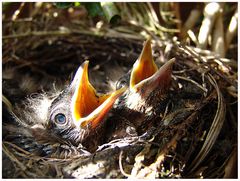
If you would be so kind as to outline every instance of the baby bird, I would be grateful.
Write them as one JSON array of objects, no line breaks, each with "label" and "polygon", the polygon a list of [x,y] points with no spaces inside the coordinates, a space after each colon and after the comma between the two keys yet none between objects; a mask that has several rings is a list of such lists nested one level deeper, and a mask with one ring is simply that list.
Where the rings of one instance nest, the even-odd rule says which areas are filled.
[{"label": "baby bird", "polygon": [[43,95],[30,99],[27,110],[19,109],[16,113],[12,112],[13,119],[12,123],[4,121],[3,128],[3,140],[15,142],[16,144],[34,154],[49,157],[56,157],[64,158],[85,153],[83,150],[90,152],[94,152],[102,144],[117,138],[122,138],[131,134],[131,130],[134,130],[133,134],[140,134],[147,130],[160,117],[160,113],[164,111],[168,95],[168,90],[171,84],[172,66],[175,60],[171,60],[158,69],[152,57],[151,42],[149,38],[145,43],[141,54],[133,66],[130,74],[120,78],[126,82],[111,93],[99,95],[89,81],[88,74],[88,66],[89,62],[85,61],[78,69],[70,85],[62,91],[51,96]]},{"label": "baby bird", "polygon": [[64,139],[69,141],[76,146],[80,144],[80,143],[90,151],[95,150],[97,146],[101,143],[101,134],[104,124],[105,118],[107,114],[111,109],[115,101],[126,89],[125,87],[108,94],[99,95],[89,81],[88,76],[88,66],[89,62],[85,61],[80,67],[77,72],[70,86],[66,89],[55,99],[53,101],[48,111],[49,112],[47,120],[48,120],[46,128],[54,134]]},{"label": "baby bird", "polygon": [[133,135],[144,133],[152,125],[155,120],[161,120],[160,114],[164,112],[168,98],[168,91],[170,87],[171,83],[172,68],[175,61],[175,59],[172,59],[167,62],[159,69],[155,63],[152,56],[151,41],[149,38],[145,43],[142,51],[139,57],[136,62],[135,62],[129,76],[129,75],[125,75],[121,78],[117,84],[117,88],[127,84],[128,88],[123,95],[119,97],[114,105],[113,109],[116,116],[115,121],[109,122],[108,127],[113,130],[110,136],[109,140],[123,137],[129,135],[128,130],[132,130]]},{"label": "baby bird", "polygon": [[22,148],[36,155],[51,157],[64,158],[81,154],[82,149],[85,149],[90,152],[93,152],[102,141],[103,137],[101,135],[105,120],[115,101],[126,89],[125,87],[107,94],[99,95],[89,81],[88,76],[88,66],[89,62],[85,61],[78,69],[71,84],[65,89],[63,91],[52,96],[43,95],[30,99],[26,110],[20,109],[20,108],[15,111],[9,111],[12,118],[8,120],[3,120],[3,140],[13,142]]}]

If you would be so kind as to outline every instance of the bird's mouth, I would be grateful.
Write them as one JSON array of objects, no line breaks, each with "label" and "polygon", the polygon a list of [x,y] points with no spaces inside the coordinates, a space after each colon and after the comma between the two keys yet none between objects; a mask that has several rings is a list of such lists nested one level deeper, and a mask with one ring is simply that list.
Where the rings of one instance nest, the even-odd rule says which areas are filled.
[{"label": "bird's mouth", "polygon": [[85,61],[79,68],[76,73],[73,81],[71,85],[73,91],[73,95],[71,103],[71,110],[73,119],[76,125],[77,126],[83,128],[89,127],[94,128],[98,126],[112,107],[117,98],[122,95],[122,93],[127,89],[124,87],[109,94],[105,94],[99,95],[89,81],[88,74],[88,67],[89,61]]},{"label": "bird's mouth", "polygon": [[162,92],[168,89],[171,82],[172,67],[175,61],[175,57],[167,62],[159,69],[158,70],[157,66],[154,61],[152,56],[151,39],[148,39],[145,43],[142,51],[140,56],[136,62],[134,63],[130,79],[130,84],[129,86],[131,91],[139,93],[143,96],[148,96],[153,90],[157,89]]},{"label": "bird's mouth", "polygon": [[[89,81],[88,74],[88,66],[89,62],[85,61],[79,68],[76,73],[73,81],[71,85],[73,96],[71,102],[71,111],[74,122],[77,127],[85,128],[87,127],[96,128],[101,122],[110,110],[117,98],[121,96],[128,88],[124,87],[113,92],[112,93],[99,95]],[[142,51],[140,56],[136,62],[134,63],[130,78],[130,86],[129,84],[130,91],[138,93],[144,97],[148,97],[151,92],[157,89],[159,91],[163,92],[168,89],[171,82],[172,67],[176,59],[172,59],[167,62],[159,69],[155,63],[152,56],[151,39],[148,39],[145,43]]]}]

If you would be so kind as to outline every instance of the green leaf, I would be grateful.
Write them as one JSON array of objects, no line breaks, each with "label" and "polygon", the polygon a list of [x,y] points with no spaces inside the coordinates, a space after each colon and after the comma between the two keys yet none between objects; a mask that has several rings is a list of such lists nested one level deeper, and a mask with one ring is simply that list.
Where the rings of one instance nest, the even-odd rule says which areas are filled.
[{"label": "green leaf", "polygon": [[97,16],[103,16],[103,11],[101,6],[99,2],[85,2],[81,4],[84,5],[88,12],[90,16],[94,17]]},{"label": "green leaf", "polygon": [[113,2],[101,2],[101,4],[104,14],[106,17],[109,23],[113,24],[117,24],[121,21],[121,17],[117,8]]},{"label": "green leaf", "polygon": [[74,2],[74,6],[77,7],[81,5],[81,3],[79,2]]},{"label": "green leaf", "polygon": [[53,3],[58,7],[56,8],[62,8],[62,9],[70,7],[74,5],[74,3],[72,2],[55,2],[57,3]]}]

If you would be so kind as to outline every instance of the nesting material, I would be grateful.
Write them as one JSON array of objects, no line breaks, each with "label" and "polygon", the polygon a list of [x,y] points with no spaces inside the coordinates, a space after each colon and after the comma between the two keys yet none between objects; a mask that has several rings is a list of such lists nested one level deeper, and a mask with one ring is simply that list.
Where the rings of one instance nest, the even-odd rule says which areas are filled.
[{"label": "nesting material", "polygon": [[[3,130],[3,162],[4,167],[3,172],[3,178],[219,178],[224,176],[231,165],[228,161],[232,160],[237,143],[237,66],[235,60],[223,59],[219,58],[214,53],[184,45],[176,41],[165,41],[153,36],[153,58],[159,67],[164,63],[159,60],[167,61],[175,57],[175,63],[173,67],[172,85],[169,91],[170,98],[159,122],[152,126],[144,134],[130,136],[122,139],[117,139],[99,146],[98,150],[92,154],[78,154],[68,158],[41,157],[33,154],[9,140],[9,135],[4,135],[8,130]],[[12,107],[3,112],[3,124],[9,124],[11,111],[15,112],[16,107],[24,109],[29,106],[26,101],[26,97],[31,100],[31,96],[47,95],[52,96],[66,85],[71,79],[71,75],[83,61],[87,59],[91,61],[90,78],[94,85],[102,92],[113,89],[112,85],[124,74],[128,72],[139,55],[142,49],[143,37],[136,39],[137,33],[132,40],[130,35],[126,39],[122,35],[118,38],[109,36],[97,36],[93,34],[86,35],[86,31],[70,32],[64,35],[57,33],[53,34],[46,31],[44,35],[34,34],[27,36],[8,36],[3,39],[3,94],[10,103]],[[27,75],[31,77],[31,84],[39,85],[22,91],[8,91],[19,88],[17,79],[24,81],[22,77]],[[14,69],[14,78],[5,77],[4,69]],[[21,119],[21,115],[16,114],[16,118],[25,124],[32,124]],[[3,32],[12,25],[6,23]],[[76,148],[69,148],[69,152],[74,152]],[[16,82],[10,84],[11,80]]]}]

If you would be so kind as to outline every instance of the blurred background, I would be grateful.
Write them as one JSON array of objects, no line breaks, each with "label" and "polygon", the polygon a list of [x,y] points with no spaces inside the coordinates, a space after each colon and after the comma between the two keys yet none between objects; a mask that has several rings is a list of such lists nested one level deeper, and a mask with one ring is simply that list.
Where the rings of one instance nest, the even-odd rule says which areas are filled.
[{"label": "blurred background", "polygon": [[[115,60],[122,65],[123,70],[118,69],[114,72],[118,75],[126,72],[128,68],[136,59],[141,50],[142,43],[146,38],[150,36],[154,39],[160,39],[164,41],[177,41],[198,48],[202,51],[209,50],[220,58],[227,58],[235,61],[224,61],[228,64],[236,68],[237,52],[237,36],[238,14],[237,3],[232,2],[226,3],[212,3],[208,2],[204,3],[178,2],[146,2],[140,3],[120,2],[116,3],[104,2],[47,3],[39,2],[32,3],[8,2],[2,2],[3,10],[2,14],[3,28],[3,63],[4,77],[11,76],[11,70],[32,73],[38,80],[46,76],[51,81],[55,81],[56,75],[61,79],[67,80],[72,72],[86,59],[93,60],[90,64],[90,69],[94,68],[104,71],[101,65],[111,60]],[[154,56],[158,59],[160,63],[163,61],[155,50]]]}]

